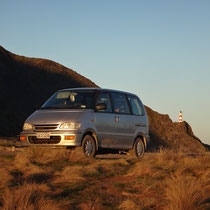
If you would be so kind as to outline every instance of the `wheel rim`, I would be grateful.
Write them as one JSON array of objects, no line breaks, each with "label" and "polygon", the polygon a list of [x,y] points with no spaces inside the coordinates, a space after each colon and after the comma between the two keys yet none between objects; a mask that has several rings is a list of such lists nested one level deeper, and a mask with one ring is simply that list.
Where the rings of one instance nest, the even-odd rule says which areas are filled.
[{"label": "wheel rim", "polygon": [[140,157],[143,153],[143,151],[144,149],[142,144],[141,141],[138,141],[136,145],[136,153],[137,157]]},{"label": "wheel rim", "polygon": [[86,156],[90,156],[92,154],[93,150],[93,145],[91,141],[89,140],[88,139],[85,143],[85,145],[84,150],[86,151],[84,151],[86,155]]}]

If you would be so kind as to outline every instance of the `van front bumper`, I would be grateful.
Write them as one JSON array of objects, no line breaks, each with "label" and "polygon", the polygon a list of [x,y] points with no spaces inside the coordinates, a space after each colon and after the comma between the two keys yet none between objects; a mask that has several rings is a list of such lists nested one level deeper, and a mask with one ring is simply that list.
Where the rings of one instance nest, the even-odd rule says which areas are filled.
[{"label": "van front bumper", "polygon": [[35,145],[36,146],[81,146],[82,136],[83,136],[82,132],[78,131],[65,132],[61,131],[47,132],[36,132],[30,131],[32,132],[26,131],[24,131],[20,133],[20,141],[23,146]]}]

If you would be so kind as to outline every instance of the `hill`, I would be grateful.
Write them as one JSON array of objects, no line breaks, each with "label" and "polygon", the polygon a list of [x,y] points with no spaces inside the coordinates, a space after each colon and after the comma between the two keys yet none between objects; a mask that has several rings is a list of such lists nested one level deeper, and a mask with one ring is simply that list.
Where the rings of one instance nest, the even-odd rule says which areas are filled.
[{"label": "hill", "polygon": [[208,151],[208,149],[207,145],[204,145],[199,138],[195,136],[190,125],[186,122],[185,121],[180,123],[178,122],[172,122],[172,121],[167,114],[161,114],[157,112],[154,111],[148,107],[146,107],[146,109],[148,116],[150,128],[151,146],[152,149],[157,149],[162,146],[162,147],[170,149],[177,150],[184,152],[191,153],[196,153],[203,152],[207,149]]},{"label": "hill", "polygon": [[[0,136],[16,136],[21,131],[24,120],[38,107],[39,107],[56,91],[63,88],[80,87],[98,87],[96,84],[71,69],[69,69],[64,66],[50,60],[37,58],[30,58],[16,55],[6,50],[0,46],[0,93],[1,97],[0,110]],[[196,137],[194,135],[190,126],[187,122],[179,123],[173,123],[168,115],[159,114],[148,107],[146,107],[150,125],[150,132],[152,149],[157,149],[161,146],[177,150],[194,153],[204,152],[205,148],[201,141]]]},{"label": "hill", "polygon": [[69,69],[64,66],[50,60],[35,58],[30,58],[16,55],[6,50],[0,46],[0,91],[1,95],[0,112],[0,136],[14,136],[18,134],[22,128],[23,122],[36,108],[41,106],[53,93],[62,88],[81,87],[97,87],[97,85],[88,79],[81,75],[71,69]]}]

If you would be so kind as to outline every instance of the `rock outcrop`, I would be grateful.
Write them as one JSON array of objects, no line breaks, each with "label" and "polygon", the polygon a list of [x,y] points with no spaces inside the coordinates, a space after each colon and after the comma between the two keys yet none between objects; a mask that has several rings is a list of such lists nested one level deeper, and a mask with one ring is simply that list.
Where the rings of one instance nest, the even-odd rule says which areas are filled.
[{"label": "rock outcrop", "polygon": [[185,121],[180,123],[178,122],[172,122],[172,121],[167,114],[161,114],[152,110],[151,108],[147,107],[146,108],[146,109],[148,116],[150,128],[151,145],[151,149],[153,150],[155,149],[159,149],[159,147],[163,147],[181,151],[189,153],[198,153],[206,151],[205,145],[203,145],[203,144],[199,138],[195,136],[189,124]]}]

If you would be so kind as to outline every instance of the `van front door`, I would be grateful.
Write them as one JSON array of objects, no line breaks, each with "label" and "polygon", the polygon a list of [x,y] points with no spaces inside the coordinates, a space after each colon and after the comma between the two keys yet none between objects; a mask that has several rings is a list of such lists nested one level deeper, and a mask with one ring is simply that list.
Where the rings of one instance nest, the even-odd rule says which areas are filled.
[{"label": "van front door", "polygon": [[115,128],[115,115],[113,114],[111,102],[109,94],[109,93],[104,92],[106,93],[101,93],[97,96],[96,105],[101,103],[105,103],[107,108],[106,110],[99,110],[95,112],[95,125],[98,138],[98,142],[100,147],[105,148],[114,148],[116,143]]}]

